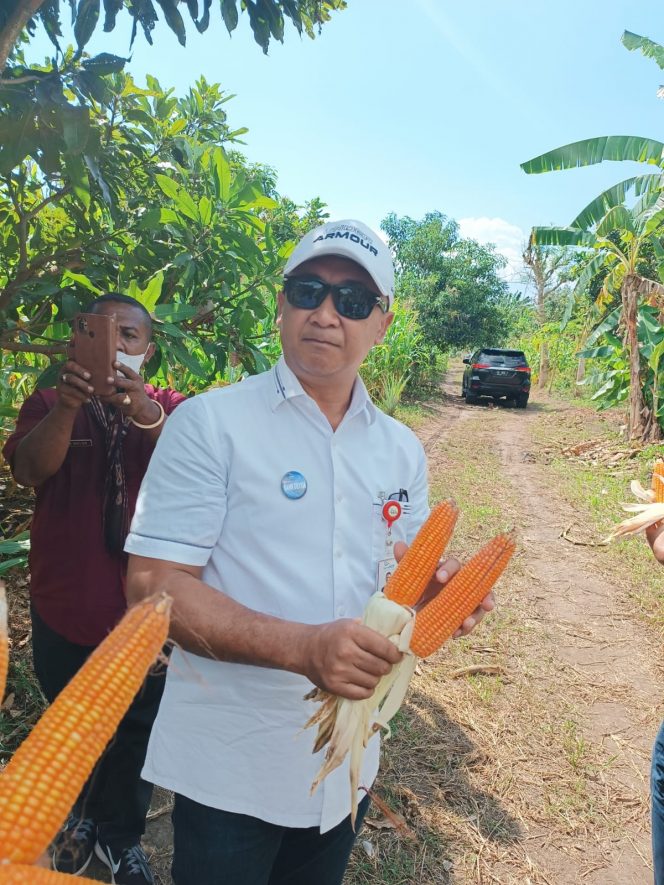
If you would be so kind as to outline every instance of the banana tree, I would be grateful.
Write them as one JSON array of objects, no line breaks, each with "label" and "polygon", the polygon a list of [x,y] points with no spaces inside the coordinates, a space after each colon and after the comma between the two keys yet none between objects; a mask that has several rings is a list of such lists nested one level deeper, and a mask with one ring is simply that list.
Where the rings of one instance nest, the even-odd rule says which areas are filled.
[{"label": "banana tree", "polygon": [[[631,439],[643,436],[648,425],[644,411],[644,402],[640,379],[640,358],[636,330],[639,299],[644,296],[657,299],[661,297],[659,282],[646,278],[640,273],[638,265],[644,243],[650,243],[660,265],[664,263],[664,252],[656,232],[662,222],[659,194],[664,186],[664,142],[650,138],[623,135],[592,138],[566,145],[536,157],[521,165],[527,175],[591,165],[607,161],[634,161],[657,167],[655,171],[625,179],[605,191],[594,200],[565,229],[534,228],[533,243],[579,246],[596,250],[577,284],[577,291],[585,286],[601,270],[607,271],[603,293],[619,287],[623,313],[622,319],[630,361],[629,431]],[[664,47],[642,36],[626,31],[622,34],[622,43],[629,51],[639,51],[664,70]],[[625,200],[634,197],[638,202],[630,209],[626,207]],[[613,230],[618,232],[617,242],[607,237]],[[652,422],[653,432],[657,432],[657,422]]]},{"label": "banana tree", "polygon": [[664,303],[664,286],[657,281],[646,278],[640,271],[643,250],[648,243],[658,255],[664,253],[659,236],[664,220],[664,197],[654,189],[640,198],[632,208],[622,205],[613,205],[598,218],[599,211],[607,204],[596,201],[582,213],[587,225],[586,230],[580,226],[577,218],[569,228],[535,227],[531,235],[531,243],[544,246],[568,246],[591,250],[595,253],[591,256],[577,280],[575,291],[581,293],[600,272],[605,274],[602,289],[597,300],[599,306],[607,304],[616,293],[620,292],[621,306],[620,323],[629,360],[629,398],[628,431],[631,439],[660,438],[658,422],[650,420],[649,410],[646,406],[642,384],[642,360],[637,333],[639,305],[645,300]]},{"label": "banana tree", "polygon": [[[600,195],[572,222],[572,226],[587,228],[598,215],[606,213],[610,208],[623,202],[632,190],[637,198],[653,189],[658,190],[661,185],[662,171],[664,167],[664,143],[656,139],[631,135],[610,135],[591,138],[568,144],[535,157],[521,164],[521,168],[529,175],[593,165],[608,161],[622,162],[631,161],[658,167],[657,171],[628,178],[618,183]],[[645,57],[653,59],[660,68],[664,71],[664,47],[640,35],[625,30],[620,41],[630,51],[640,51]],[[658,97],[664,97],[664,92],[661,86],[657,92]]]}]

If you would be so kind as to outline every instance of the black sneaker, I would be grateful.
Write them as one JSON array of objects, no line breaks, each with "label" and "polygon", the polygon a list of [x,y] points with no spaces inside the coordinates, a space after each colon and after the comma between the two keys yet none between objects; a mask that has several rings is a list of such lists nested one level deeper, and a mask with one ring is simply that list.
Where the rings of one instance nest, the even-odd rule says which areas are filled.
[{"label": "black sneaker", "polygon": [[54,870],[76,876],[83,874],[91,861],[97,837],[97,825],[91,818],[79,818],[70,814],[63,828],[55,839],[53,847],[52,865]]},{"label": "black sneaker", "polygon": [[97,856],[111,871],[111,882],[115,885],[154,885],[154,879],[145,854],[140,844],[116,850],[110,846],[97,841],[94,851]]}]

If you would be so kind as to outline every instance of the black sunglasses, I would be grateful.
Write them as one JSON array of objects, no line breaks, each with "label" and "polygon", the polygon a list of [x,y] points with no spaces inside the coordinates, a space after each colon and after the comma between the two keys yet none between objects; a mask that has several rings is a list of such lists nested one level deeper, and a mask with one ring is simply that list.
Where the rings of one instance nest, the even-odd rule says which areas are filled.
[{"label": "black sunglasses", "polygon": [[335,309],[339,315],[345,318],[356,320],[367,319],[377,304],[385,314],[389,310],[384,298],[360,283],[351,282],[339,285],[329,284],[315,277],[287,277],[284,282],[284,291],[289,304],[294,307],[306,310],[312,310],[319,307],[327,296],[331,293]]}]

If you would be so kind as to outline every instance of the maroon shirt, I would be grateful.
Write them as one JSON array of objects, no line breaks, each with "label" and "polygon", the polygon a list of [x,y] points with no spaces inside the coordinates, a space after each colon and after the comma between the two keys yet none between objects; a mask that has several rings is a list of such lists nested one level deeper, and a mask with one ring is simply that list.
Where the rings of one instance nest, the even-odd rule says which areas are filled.
[{"label": "maroon shirt", "polygon": [[[87,408],[80,408],[76,416],[68,452],[60,469],[36,489],[36,501],[31,530],[30,570],[31,574],[31,600],[38,614],[49,627],[73,643],[89,646],[97,645],[119,620],[126,608],[125,588],[125,557],[113,557],[105,548],[102,525],[106,458],[104,432]],[[130,424],[123,442],[123,455],[126,480],[129,516],[133,515],[140,485],[154,448],[146,432]],[[36,390],[22,405],[15,430],[3,447],[3,456],[12,464],[14,453],[20,441],[45,417],[55,404],[57,396],[55,389]],[[147,395],[161,404],[167,415],[186,397],[174,391],[145,385]]]}]

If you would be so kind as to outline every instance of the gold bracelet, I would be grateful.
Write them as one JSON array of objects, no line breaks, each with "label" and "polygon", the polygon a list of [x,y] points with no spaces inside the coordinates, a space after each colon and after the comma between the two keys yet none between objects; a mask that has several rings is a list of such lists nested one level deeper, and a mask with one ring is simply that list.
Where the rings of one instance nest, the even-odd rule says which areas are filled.
[{"label": "gold bracelet", "polygon": [[159,418],[155,422],[151,424],[143,424],[136,422],[130,415],[129,419],[135,426],[141,429],[153,429],[159,426],[164,422],[165,418],[165,412],[163,407],[160,402],[156,400],[152,400],[159,408],[161,413]]}]

